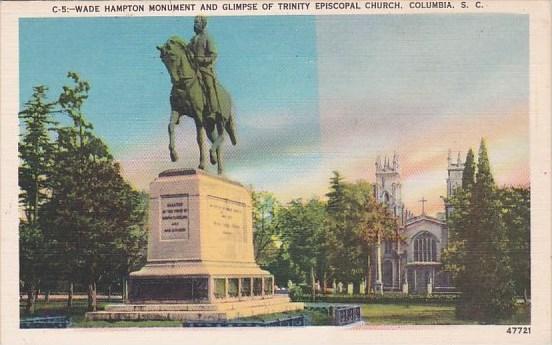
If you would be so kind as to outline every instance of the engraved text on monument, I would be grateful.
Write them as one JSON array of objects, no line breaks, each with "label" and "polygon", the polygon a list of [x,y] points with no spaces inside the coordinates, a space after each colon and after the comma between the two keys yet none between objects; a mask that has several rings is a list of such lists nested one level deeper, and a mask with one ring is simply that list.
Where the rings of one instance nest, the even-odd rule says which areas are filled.
[{"label": "engraved text on monument", "polygon": [[180,240],[189,238],[189,209],[188,194],[179,194],[177,195],[167,195],[161,196],[161,240]]}]

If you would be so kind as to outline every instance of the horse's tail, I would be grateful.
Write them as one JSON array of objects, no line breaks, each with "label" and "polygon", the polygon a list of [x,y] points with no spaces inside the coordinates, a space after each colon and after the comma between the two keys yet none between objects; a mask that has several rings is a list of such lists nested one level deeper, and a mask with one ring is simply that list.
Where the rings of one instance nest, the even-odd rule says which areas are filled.
[{"label": "horse's tail", "polygon": [[226,125],[225,125],[227,133],[228,133],[232,144],[234,147],[237,143],[236,136],[236,131],[234,117],[234,112],[230,109],[228,120],[226,121]]}]

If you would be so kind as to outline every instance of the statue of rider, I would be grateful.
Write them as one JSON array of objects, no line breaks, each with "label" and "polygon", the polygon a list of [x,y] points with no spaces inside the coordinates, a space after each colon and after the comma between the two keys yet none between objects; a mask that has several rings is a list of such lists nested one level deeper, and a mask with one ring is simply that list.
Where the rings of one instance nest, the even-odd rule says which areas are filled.
[{"label": "statue of rider", "polygon": [[217,113],[220,113],[220,106],[217,93],[217,83],[214,66],[217,56],[217,51],[213,40],[206,31],[207,21],[206,17],[202,16],[196,16],[194,22],[194,29],[195,35],[190,42],[189,47],[194,56],[198,69],[201,75],[204,92],[207,102],[207,110],[206,115],[208,119],[215,120]]}]

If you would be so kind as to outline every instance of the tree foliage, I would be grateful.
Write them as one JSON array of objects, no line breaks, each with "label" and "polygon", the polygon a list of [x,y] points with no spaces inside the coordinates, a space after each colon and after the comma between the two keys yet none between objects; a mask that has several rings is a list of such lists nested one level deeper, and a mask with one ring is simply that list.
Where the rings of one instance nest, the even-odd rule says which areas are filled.
[{"label": "tree foliage", "polygon": [[306,202],[300,199],[293,200],[284,208],[280,212],[278,224],[285,248],[294,267],[303,277],[304,281],[311,283],[311,276],[312,272],[324,272],[326,263],[324,256],[326,255],[324,236],[326,232],[325,223],[325,205],[322,201],[315,199],[311,199]]},{"label": "tree foliage", "polygon": [[19,253],[20,265],[20,279],[24,282],[28,297],[27,301],[26,312],[31,314],[34,310],[34,299],[35,291],[41,283],[47,282],[50,271],[50,249],[51,243],[45,238],[44,229],[39,223],[41,208],[47,201],[50,195],[49,179],[53,168],[53,145],[50,130],[55,123],[53,117],[55,102],[50,102],[46,99],[47,87],[43,86],[33,87],[33,93],[30,100],[26,102],[23,110],[19,113],[19,117],[22,121],[23,126],[19,148],[19,155],[20,161],[19,172],[20,202],[24,216],[20,221],[19,231],[20,249]]},{"label": "tree foliage", "polygon": [[531,288],[530,279],[531,270],[530,261],[530,189],[523,187],[506,187],[499,190],[502,206],[502,216],[507,233],[508,243],[508,251],[511,262],[514,288],[516,295],[521,296],[527,299],[530,293]]},{"label": "tree foliage", "polygon": [[[462,294],[458,302],[456,310],[459,317],[476,320],[487,323],[510,317],[514,309],[514,278],[512,252],[514,233],[520,233],[513,228],[523,228],[521,218],[528,217],[528,205],[525,213],[516,207],[512,208],[512,202],[506,202],[506,197],[515,198],[513,193],[507,189],[502,191],[497,187],[492,174],[485,141],[481,140],[476,172],[473,155],[470,150],[466,159],[462,187],[449,201],[453,209],[448,221],[451,237],[449,247],[445,253],[444,258],[447,268],[453,271],[456,285]],[[529,268],[526,260],[525,268]]]},{"label": "tree foliage", "polygon": [[346,183],[337,171],[330,181],[330,191],[328,195],[328,220],[330,251],[330,256],[335,278],[340,281],[347,282],[352,281],[357,291],[360,286],[361,279],[367,281],[367,291],[371,280],[370,274],[373,263],[371,259],[374,254],[373,249],[383,240],[396,238],[396,225],[395,220],[389,213],[386,207],[376,202],[371,184],[363,180],[352,183]]},{"label": "tree foliage", "polygon": [[[21,239],[21,256],[22,280],[27,283],[33,280],[25,273],[40,271],[51,277],[89,286],[89,309],[95,310],[96,284],[102,280],[111,280],[133,268],[143,259],[145,243],[145,220],[147,200],[143,195],[135,191],[122,179],[119,165],[113,159],[106,144],[93,133],[93,125],[84,117],[83,108],[90,89],[89,83],[80,79],[77,73],[70,72],[68,76],[74,84],[64,87],[57,102],[48,103],[44,101],[45,87],[36,87],[33,96],[20,115],[26,125],[26,131],[20,145],[21,164],[20,169],[20,180],[22,185],[21,204],[26,216],[22,222]],[[27,268],[28,263],[32,261],[55,266],[55,270],[32,270]],[[48,117],[55,109],[67,118],[55,123]],[[47,125],[54,125],[54,136],[47,133]],[[44,257],[41,253],[48,253],[48,258]]]},{"label": "tree foliage", "polygon": [[266,266],[273,262],[278,255],[280,244],[280,238],[277,225],[278,217],[278,213],[281,207],[280,203],[272,193],[268,192],[252,192],[253,224],[254,254],[256,262],[262,266]]}]

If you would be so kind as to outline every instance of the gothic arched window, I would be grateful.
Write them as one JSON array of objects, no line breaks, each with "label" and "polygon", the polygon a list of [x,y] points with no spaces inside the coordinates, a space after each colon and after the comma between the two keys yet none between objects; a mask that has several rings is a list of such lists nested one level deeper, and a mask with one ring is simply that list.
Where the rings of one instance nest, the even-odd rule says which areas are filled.
[{"label": "gothic arched window", "polygon": [[383,202],[386,206],[390,204],[390,197],[388,192],[384,192],[383,198]]},{"label": "gothic arched window", "polygon": [[414,242],[414,262],[437,262],[437,242],[434,236],[427,232],[425,232],[415,237]]}]

